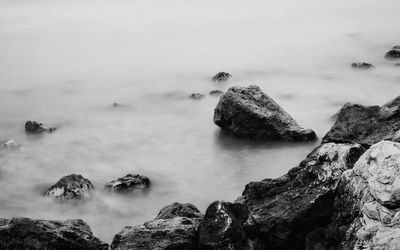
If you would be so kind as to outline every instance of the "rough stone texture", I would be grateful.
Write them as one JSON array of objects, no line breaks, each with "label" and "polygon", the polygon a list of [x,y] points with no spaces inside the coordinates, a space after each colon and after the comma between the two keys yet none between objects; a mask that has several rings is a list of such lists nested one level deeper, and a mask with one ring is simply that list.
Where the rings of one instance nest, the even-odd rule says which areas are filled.
[{"label": "rough stone texture", "polygon": [[389,51],[385,54],[385,58],[389,60],[394,60],[398,59],[396,60],[400,59],[400,50],[398,49],[393,49]]},{"label": "rough stone texture", "polygon": [[202,218],[203,216],[202,214],[193,204],[189,203],[182,204],[182,203],[175,202],[162,208],[155,219],[170,219],[176,217],[199,218]]},{"label": "rough stone texture", "polygon": [[62,177],[57,183],[50,187],[45,195],[53,198],[64,200],[75,199],[80,199],[84,198],[89,197],[91,192],[94,188],[91,182],[87,179],[80,175],[73,174]]},{"label": "rough stone texture", "polygon": [[214,111],[214,123],[231,134],[242,137],[246,137],[254,139],[267,140],[307,141],[316,139],[316,135],[314,131],[300,127],[295,120],[278,105],[273,99],[268,96],[257,86],[253,85],[248,87],[231,87],[225,94],[221,96],[218,104]]},{"label": "rough stone texture", "polygon": [[44,220],[35,220],[27,218],[14,218],[10,220],[4,219],[0,219],[0,249],[15,250],[27,249],[32,250],[57,250],[62,249],[69,250],[108,250],[108,244],[101,242],[98,238],[94,236],[89,226],[83,221],[78,219],[62,221]]},{"label": "rough stone texture", "polygon": [[361,69],[370,69],[375,67],[371,64],[363,62],[358,62],[356,63],[352,63],[351,66],[352,68]]},{"label": "rough stone texture", "polygon": [[368,147],[382,140],[392,140],[400,129],[400,96],[380,107],[378,106],[362,106],[362,105],[346,103],[342,109],[339,112],[336,122],[330,130],[324,137],[322,140],[323,143],[330,142],[355,142],[364,145]]},{"label": "rough stone texture", "polygon": [[208,207],[205,215],[199,227],[199,235],[198,250],[241,250],[264,249],[263,245],[257,239],[259,235],[254,224],[254,220],[249,214],[249,212],[246,206],[241,204],[221,201],[215,201]]},{"label": "rough stone texture", "polygon": [[212,79],[213,81],[218,82],[223,82],[229,80],[232,76],[232,75],[226,72],[220,72],[216,74]]},{"label": "rough stone texture", "polygon": [[205,97],[204,94],[196,93],[192,93],[189,97],[190,99],[197,100],[203,99]]},{"label": "rough stone texture", "polygon": [[208,93],[212,96],[219,96],[223,94],[224,92],[220,90],[213,90]]},{"label": "rough stone texture", "polygon": [[318,228],[327,226],[330,222],[333,211],[334,194],[339,180],[342,173],[353,166],[355,162],[365,150],[365,149],[358,144],[342,144],[328,143],[320,145],[316,148],[296,167],[292,169],[285,175],[277,179],[268,179],[258,182],[252,182],[247,185],[242,196],[237,201],[245,204],[249,207],[250,213],[254,218],[257,226],[260,228],[265,245],[270,249],[306,249],[306,237],[311,241],[315,240],[315,234],[307,237],[307,234],[312,232]]},{"label": "rough stone texture", "polygon": [[124,177],[119,178],[110,182],[105,185],[105,188],[109,190],[109,191],[120,192],[127,192],[137,190],[143,191],[150,187],[150,180],[148,177],[136,174],[135,175],[131,174],[129,174]]},{"label": "rough stone texture", "polygon": [[39,134],[45,132],[52,132],[57,129],[55,128],[49,128],[45,127],[42,123],[39,123],[35,121],[27,121],[25,124],[25,130],[27,133],[34,134]]}]

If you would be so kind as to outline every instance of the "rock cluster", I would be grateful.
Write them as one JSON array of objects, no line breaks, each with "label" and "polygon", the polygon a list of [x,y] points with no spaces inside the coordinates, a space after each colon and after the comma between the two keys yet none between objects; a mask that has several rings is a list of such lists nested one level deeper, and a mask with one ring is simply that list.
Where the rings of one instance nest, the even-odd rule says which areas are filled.
[{"label": "rock cluster", "polygon": [[357,63],[352,63],[351,66],[352,68],[359,69],[370,69],[375,67],[372,64],[363,62],[359,62]]},{"label": "rock cluster", "polygon": [[220,72],[216,74],[212,79],[213,81],[218,82],[223,82],[228,80],[233,76],[229,73],[225,72]]},{"label": "rock cluster", "polygon": [[44,132],[50,132],[50,133],[56,130],[56,128],[54,127],[49,127],[51,128],[46,127],[41,123],[39,123],[35,121],[27,121],[25,124],[25,129],[26,133],[35,134],[40,134]]}]

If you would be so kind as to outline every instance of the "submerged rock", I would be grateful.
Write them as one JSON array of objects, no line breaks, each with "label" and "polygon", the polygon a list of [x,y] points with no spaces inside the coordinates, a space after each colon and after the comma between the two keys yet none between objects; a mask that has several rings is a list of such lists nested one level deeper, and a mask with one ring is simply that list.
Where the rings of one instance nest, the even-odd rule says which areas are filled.
[{"label": "submerged rock", "polygon": [[110,182],[105,185],[106,186],[104,187],[110,191],[119,192],[126,192],[136,190],[140,190],[142,191],[146,189],[150,186],[150,180],[148,177],[136,174],[135,175],[131,174],[129,174],[124,177],[119,178]]},{"label": "submerged rock", "polygon": [[351,66],[352,68],[361,69],[368,69],[373,68],[375,67],[371,64],[363,62],[360,62],[356,63],[352,63]]},{"label": "submerged rock", "polygon": [[8,140],[6,141],[0,142],[0,147],[8,149],[19,149],[20,147],[15,141],[11,139],[12,140]]},{"label": "submerged rock", "polygon": [[78,219],[61,221],[49,220],[35,220],[27,218],[14,218],[10,220],[4,219],[0,219],[0,249],[15,250],[27,249],[32,250],[56,250],[60,249],[91,250],[108,250],[108,244],[104,243],[94,236],[89,226],[83,221]]},{"label": "submerged rock", "polygon": [[220,90],[213,90],[208,93],[212,96],[219,96],[223,94],[224,92]]},{"label": "submerged rock", "polygon": [[400,96],[380,107],[378,106],[366,106],[355,104],[346,103],[342,109],[340,110],[336,121],[328,133],[323,137],[322,141],[323,143],[330,142],[355,142],[364,145],[369,146],[382,140],[392,140],[400,129]]},{"label": "submerged rock", "polygon": [[[342,173],[353,166],[355,162],[365,150],[358,144],[342,144],[328,143],[320,145],[316,148],[296,167],[292,169],[285,175],[276,179],[267,179],[257,182],[252,182],[247,185],[242,196],[236,201],[247,205],[251,215],[255,218],[255,222],[262,234],[262,238],[268,249],[305,249],[307,235],[318,228],[328,226],[333,213],[333,204],[335,191]],[[309,242],[314,237],[308,236]]]},{"label": "submerged rock", "polygon": [[213,81],[218,82],[223,82],[229,80],[232,76],[232,75],[226,72],[220,72],[216,74],[212,79]]},{"label": "submerged rock", "polygon": [[316,135],[314,131],[310,129],[305,129],[299,126],[295,120],[286,112],[271,98],[267,95],[257,86],[252,85],[248,87],[232,87],[226,93],[221,96],[218,104],[214,111],[214,123],[229,133],[237,136],[263,140],[276,140],[299,141],[308,141],[316,139]]},{"label": "submerged rock", "polygon": [[120,107],[120,104],[115,102],[111,105],[114,107]]},{"label": "submerged rock", "polygon": [[199,100],[204,98],[205,96],[202,94],[198,93],[194,93],[190,95],[189,98],[195,100]]},{"label": "submerged rock", "polygon": [[78,199],[89,197],[91,193],[94,188],[91,182],[87,179],[80,175],[73,174],[62,177],[57,183],[50,187],[46,194],[46,196],[54,198],[63,200]]},{"label": "submerged rock", "polygon": [[27,121],[25,124],[25,131],[28,133],[35,134],[39,134],[45,132],[50,132],[50,133],[56,130],[56,127],[50,128],[45,127],[42,123],[39,123],[35,121]]},{"label": "submerged rock", "polygon": [[391,60],[400,59],[400,50],[398,49],[393,49],[389,51],[385,54],[385,58],[389,60]]},{"label": "submerged rock", "polygon": [[182,204],[182,203],[175,202],[162,208],[155,219],[169,219],[177,217],[198,218],[202,218],[203,216],[199,210],[193,204],[189,203]]}]

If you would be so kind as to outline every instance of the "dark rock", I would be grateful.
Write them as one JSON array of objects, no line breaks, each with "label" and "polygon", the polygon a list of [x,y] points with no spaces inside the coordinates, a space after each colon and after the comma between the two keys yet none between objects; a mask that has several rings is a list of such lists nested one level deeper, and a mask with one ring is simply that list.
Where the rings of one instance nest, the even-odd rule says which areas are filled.
[{"label": "dark rock", "polygon": [[205,215],[199,227],[199,241],[198,250],[240,250],[263,249],[263,245],[256,239],[255,228],[253,220],[254,220],[249,214],[249,212],[246,206],[241,204],[221,201],[215,201],[208,207]]},{"label": "dark rock", "polygon": [[400,45],[397,45],[392,48],[394,50],[400,50]]},{"label": "dark rock", "polygon": [[[259,228],[262,234],[262,238],[268,249],[306,249],[306,244],[307,235],[317,229],[326,227],[330,222],[333,212],[333,205],[336,188],[342,172],[352,167],[361,154],[366,150],[357,144],[343,144],[327,143],[319,146],[310,153],[305,160],[302,161],[299,166],[292,169],[285,175],[277,179],[266,179],[262,181],[249,183],[244,190],[243,195],[236,201],[247,205],[251,214],[255,219],[255,223]],[[308,242],[316,242],[315,237],[308,236]]]},{"label": "dark rock", "polygon": [[223,82],[229,80],[232,76],[232,75],[226,72],[220,72],[216,74],[212,79],[213,81],[218,82]]},{"label": "dark rock", "polygon": [[359,63],[352,63],[351,66],[352,68],[361,69],[368,69],[373,68],[375,67],[371,64],[362,62],[357,62]]},{"label": "dark rock", "polygon": [[391,50],[385,54],[385,58],[389,60],[400,59],[400,50],[394,49]]},{"label": "dark rock", "polygon": [[121,105],[118,103],[113,103],[113,105],[111,106],[115,107],[119,107]]},{"label": "dark rock", "polygon": [[155,219],[169,219],[177,217],[198,218],[202,218],[203,216],[199,210],[193,204],[189,203],[182,204],[182,203],[175,202],[162,208]]},{"label": "dark rock", "polygon": [[61,249],[70,250],[108,250],[108,244],[101,242],[98,238],[94,236],[89,226],[83,221],[78,219],[62,221],[48,220],[35,220],[27,218],[14,218],[10,220],[0,219],[0,249],[15,250],[27,249],[32,250],[57,250]]},{"label": "dark rock", "polygon": [[294,119],[287,113],[271,98],[267,95],[257,86],[252,85],[248,87],[232,87],[226,93],[221,96],[218,104],[214,111],[214,123],[232,135],[262,140],[276,140],[299,141],[308,141],[316,139],[316,135],[314,131],[300,127]]},{"label": "dark rock", "polygon": [[42,125],[44,124],[40,123],[39,123],[35,121],[27,121],[25,124],[25,131],[28,133],[35,134],[39,134],[45,132],[50,132],[50,133],[56,130],[56,128],[48,128]]},{"label": "dark rock", "polygon": [[337,119],[335,123],[328,133],[323,137],[322,141],[323,143],[330,142],[355,142],[367,146],[367,147],[382,140],[392,140],[395,136],[397,131],[400,130],[400,96],[380,107],[378,106],[362,106],[362,105],[346,103],[340,111]]},{"label": "dark rock", "polygon": [[208,93],[212,96],[219,96],[223,94],[224,92],[220,90],[213,90]]},{"label": "dark rock", "polygon": [[53,198],[64,200],[75,199],[80,199],[84,198],[89,197],[91,193],[94,188],[91,182],[87,179],[80,175],[73,174],[62,177],[57,183],[50,187],[45,195]]},{"label": "dark rock", "polygon": [[203,94],[198,93],[194,93],[190,95],[189,98],[195,100],[199,100],[205,97]]},{"label": "dark rock", "polygon": [[116,180],[114,180],[104,186],[104,187],[110,191],[119,192],[127,192],[135,190],[139,190],[142,191],[147,189],[150,185],[150,180],[148,177],[136,174],[135,175],[131,174],[129,174],[124,177],[119,178]]}]

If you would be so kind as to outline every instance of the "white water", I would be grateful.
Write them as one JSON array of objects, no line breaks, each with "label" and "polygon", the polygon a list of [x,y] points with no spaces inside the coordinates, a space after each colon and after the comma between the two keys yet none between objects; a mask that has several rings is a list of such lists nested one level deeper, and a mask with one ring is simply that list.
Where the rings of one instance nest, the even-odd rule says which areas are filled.
[{"label": "white water", "polygon": [[[254,1],[224,0],[219,1],[169,0],[34,0],[0,0],[0,139],[13,139],[24,147],[22,152],[0,151],[0,217],[21,216],[48,219],[82,218],[90,225],[95,234],[107,242],[125,225],[135,225],[154,218],[163,206],[176,201],[193,203],[203,211],[216,198],[231,201],[239,196],[248,182],[281,175],[298,164],[317,143],[295,144],[258,143],[234,139],[220,134],[219,128],[212,123],[213,110],[219,98],[207,96],[200,101],[191,101],[186,97],[193,92],[207,93],[216,88],[224,90],[233,85],[257,84],[287,110],[302,126],[314,129],[321,138],[332,125],[331,116],[347,101],[365,104],[382,104],[400,94],[400,68],[383,59],[385,52],[400,42],[400,2],[396,0],[357,0],[347,1],[318,0]],[[90,179],[97,188],[93,199],[79,204],[62,204],[42,197],[43,191],[63,176],[71,173],[78,173]],[[130,173],[149,175],[153,184],[151,191],[145,196],[124,196],[105,193],[102,189],[104,183]],[[25,135],[24,124],[29,118],[59,127],[55,133],[37,137]],[[234,77],[229,83],[220,85],[208,80],[220,70],[231,72]],[[373,63],[377,67],[370,71],[354,71],[348,66],[357,60]],[[126,105],[116,109],[111,107],[113,101]]]}]

